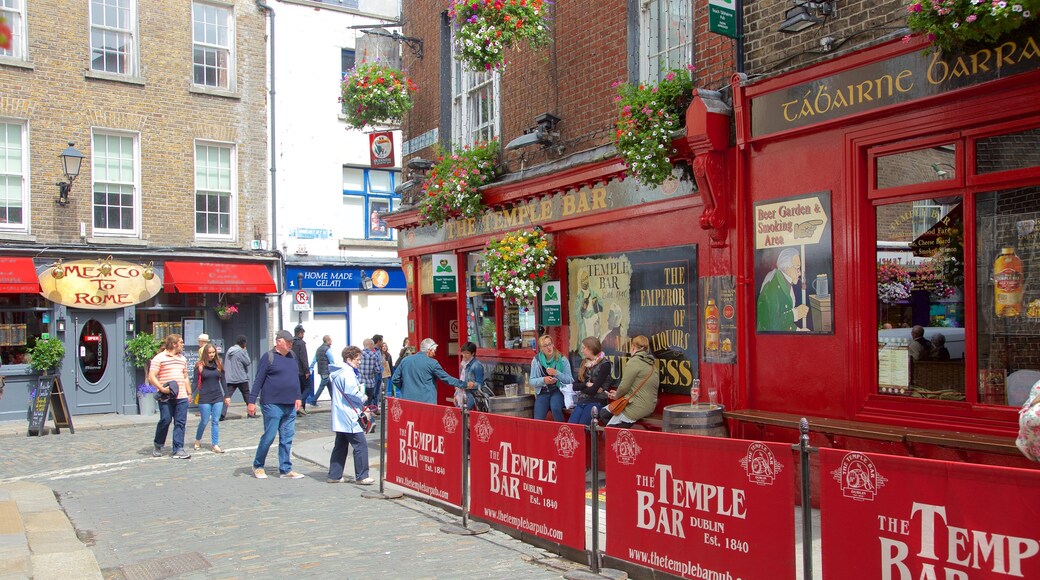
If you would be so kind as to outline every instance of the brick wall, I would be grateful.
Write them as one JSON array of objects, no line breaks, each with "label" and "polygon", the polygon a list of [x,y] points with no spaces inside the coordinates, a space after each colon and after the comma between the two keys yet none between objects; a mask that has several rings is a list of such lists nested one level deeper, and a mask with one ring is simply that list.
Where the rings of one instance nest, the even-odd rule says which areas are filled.
[{"label": "brick wall", "polygon": [[[534,51],[525,47],[508,55],[509,63],[501,82],[501,143],[507,143],[535,124],[535,116],[548,111],[563,119],[558,128],[564,148],[564,156],[612,143],[616,114],[614,81],[626,81],[629,77],[628,63],[629,53],[627,1],[623,0],[605,0],[594,2],[561,2],[550,5],[553,28],[549,45]],[[450,59],[450,54],[440,55],[441,16],[444,4],[417,0],[403,0],[404,35],[423,38],[425,56],[421,61],[406,51],[403,64],[419,86],[415,105],[403,127],[405,140],[438,127],[440,108],[439,76],[442,59]],[[698,3],[695,7],[695,84],[702,88],[718,89],[728,84],[733,71],[733,40],[707,33],[707,7]],[[550,150],[524,149],[527,167],[556,159],[557,155]],[[517,167],[520,151],[505,154],[506,161]],[[432,152],[425,150],[414,154],[429,159]],[[451,126],[446,118],[441,128]]]},{"label": "brick wall", "polygon": [[[132,82],[88,78],[89,46],[88,3],[59,0],[34,0],[28,3],[29,68],[0,65],[0,117],[28,119],[31,191],[31,234],[42,244],[80,243],[80,223],[84,221],[91,236],[91,128],[139,131],[143,239],[159,246],[194,244],[194,139],[236,142],[238,154],[238,239],[232,246],[240,248],[267,231],[267,174],[266,21],[252,0],[235,0],[236,97],[191,93],[192,67],[191,2],[138,2],[138,30],[140,53],[140,81]],[[66,208],[53,203],[59,191],[54,184],[63,178],[59,155],[70,140],[87,156]]]}]

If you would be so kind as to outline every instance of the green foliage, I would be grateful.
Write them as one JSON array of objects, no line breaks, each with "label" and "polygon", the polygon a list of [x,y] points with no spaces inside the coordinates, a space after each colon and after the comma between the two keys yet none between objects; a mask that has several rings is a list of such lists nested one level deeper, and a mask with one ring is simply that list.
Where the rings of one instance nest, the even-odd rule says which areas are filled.
[{"label": "green foliage", "polygon": [[146,333],[141,333],[127,340],[125,348],[125,360],[138,368],[144,368],[148,366],[151,360],[161,349],[161,343],[154,335]]},{"label": "green foliage", "polygon": [[449,155],[440,155],[435,165],[429,172],[422,186],[423,196],[419,203],[419,212],[422,223],[440,225],[452,217],[474,218],[483,211],[482,196],[479,188],[488,183],[495,177],[495,169],[498,153],[498,141],[492,141],[462,148]]},{"label": "green foliage", "polygon": [[936,47],[943,51],[954,50],[973,44],[995,44],[1000,38],[1030,22],[1034,22],[1040,8],[1040,0],[915,0],[907,6],[907,24],[912,32],[926,34]]},{"label": "green foliage", "polygon": [[616,123],[616,146],[630,173],[639,181],[649,187],[657,187],[671,176],[673,167],[669,157],[675,152],[671,144],[673,132],[682,127],[685,120],[685,112],[691,101],[693,87],[690,66],[685,69],[672,69],[658,85],[632,85],[624,83],[618,85],[618,119]]},{"label": "green foliage", "polygon": [[49,338],[45,339],[41,338],[36,341],[35,345],[28,350],[31,357],[30,364],[31,368],[37,372],[46,373],[60,366],[65,354],[65,348],[63,342],[57,338]]},{"label": "green foliage", "polygon": [[549,41],[549,30],[542,0],[452,0],[448,15],[453,21],[455,28],[456,57],[474,71],[481,72],[505,68],[505,50],[517,48],[522,41],[531,46],[543,46]]},{"label": "green foliage", "polygon": [[417,89],[416,85],[399,70],[377,63],[360,63],[345,75],[341,84],[341,102],[349,124],[357,129],[378,124],[385,124],[399,125],[403,117],[413,106],[412,95]]}]

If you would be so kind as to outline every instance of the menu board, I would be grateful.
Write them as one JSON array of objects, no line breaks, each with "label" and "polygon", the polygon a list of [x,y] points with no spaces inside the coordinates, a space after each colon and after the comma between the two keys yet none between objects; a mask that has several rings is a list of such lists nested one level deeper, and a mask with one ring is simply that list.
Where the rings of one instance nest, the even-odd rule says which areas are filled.
[{"label": "menu board", "polygon": [[910,379],[909,344],[907,340],[900,339],[878,343],[878,375],[879,393],[884,394],[903,395],[907,394]]}]

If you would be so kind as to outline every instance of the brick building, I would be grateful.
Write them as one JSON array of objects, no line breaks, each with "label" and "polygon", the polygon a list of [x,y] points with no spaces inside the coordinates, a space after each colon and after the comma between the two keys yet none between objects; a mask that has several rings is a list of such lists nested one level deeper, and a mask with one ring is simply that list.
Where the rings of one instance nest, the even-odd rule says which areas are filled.
[{"label": "brick building", "polygon": [[[0,404],[0,418],[15,418],[24,413],[26,398],[11,391],[34,384],[23,351],[43,334],[63,339],[67,354],[59,373],[74,412],[137,412],[135,387],[142,377],[122,362],[125,341],[137,332],[184,333],[191,354],[197,334],[204,332],[229,348],[237,334],[246,334],[252,352],[262,352],[268,339],[268,306],[264,294],[277,292],[278,255],[267,249],[269,239],[266,16],[255,2],[139,2],[135,0],[72,2],[15,0],[0,8],[15,33],[12,49],[0,52],[0,179],[5,193],[0,234],[6,293],[0,296],[3,323],[21,334],[2,346],[9,395]],[[71,143],[83,155],[81,169],[62,201],[55,182],[67,180],[59,156]],[[225,320],[216,310],[219,305],[237,306],[238,313]]]}]

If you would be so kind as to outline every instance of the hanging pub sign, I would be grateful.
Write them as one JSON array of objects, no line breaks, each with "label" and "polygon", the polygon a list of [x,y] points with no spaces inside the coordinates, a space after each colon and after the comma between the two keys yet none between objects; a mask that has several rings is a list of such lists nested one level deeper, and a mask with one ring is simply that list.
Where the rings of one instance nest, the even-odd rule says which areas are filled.
[{"label": "hanging pub sign", "polygon": [[643,335],[649,339],[651,351],[659,361],[662,391],[670,393],[688,393],[698,370],[698,327],[697,254],[695,244],[650,250],[572,258],[568,260],[569,317],[571,329],[569,347],[572,363],[578,363],[581,339],[595,337],[601,340],[604,353],[611,359],[613,378],[620,380],[622,368],[628,357],[630,342],[633,337]]},{"label": "hanging pub sign", "polygon": [[735,278],[731,276],[707,276],[701,278],[702,300],[704,307],[702,322],[703,328],[703,361],[709,363],[736,364],[736,343],[737,339]]},{"label": "hanging pub sign", "polygon": [[377,132],[369,134],[370,148],[370,159],[372,168],[395,167],[395,158],[393,144],[392,132]]},{"label": "hanging pub sign", "polygon": [[832,296],[829,285],[833,277],[830,204],[830,191],[754,204],[755,252],[756,328],[759,333],[803,333],[829,334],[833,332]]},{"label": "hanging pub sign", "polygon": [[99,310],[121,308],[145,302],[155,296],[161,290],[162,282],[151,267],[108,259],[80,260],[55,264],[39,274],[42,296],[53,302],[76,308]]},{"label": "hanging pub sign", "polygon": [[433,269],[432,276],[434,293],[451,293],[457,291],[456,275],[457,265],[457,258],[455,254],[434,254],[432,257],[432,265]]}]

